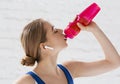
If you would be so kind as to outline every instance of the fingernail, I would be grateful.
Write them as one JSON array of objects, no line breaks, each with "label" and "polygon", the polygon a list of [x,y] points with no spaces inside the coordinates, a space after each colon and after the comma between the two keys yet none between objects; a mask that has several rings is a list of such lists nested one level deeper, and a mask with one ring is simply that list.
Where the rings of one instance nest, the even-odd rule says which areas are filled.
[{"label": "fingernail", "polygon": [[78,25],[79,25],[78,21],[77,24]]}]

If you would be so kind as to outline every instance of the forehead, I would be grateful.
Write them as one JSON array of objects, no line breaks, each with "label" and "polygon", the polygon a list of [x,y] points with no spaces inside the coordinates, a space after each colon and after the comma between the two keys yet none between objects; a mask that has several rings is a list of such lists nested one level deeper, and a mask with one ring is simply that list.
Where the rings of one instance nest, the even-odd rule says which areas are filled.
[{"label": "forehead", "polygon": [[44,28],[46,32],[46,37],[48,40],[51,35],[53,25],[50,23],[46,21],[44,21]]},{"label": "forehead", "polygon": [[46,31],[47,29],[47,31],[52,29],[52,26],[54,26],[50,23],[46,21],[44,21],[44,27]]}]

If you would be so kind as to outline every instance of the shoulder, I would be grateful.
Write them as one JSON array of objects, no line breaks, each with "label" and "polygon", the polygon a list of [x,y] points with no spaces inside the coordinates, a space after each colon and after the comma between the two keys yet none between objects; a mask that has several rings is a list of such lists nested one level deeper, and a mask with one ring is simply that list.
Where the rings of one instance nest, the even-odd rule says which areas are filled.
[{"label": "shoulder", "polygon": [[73,78],[74,78],[74,70],[73,61],[68,61],[61,64],[69,71]]},{"label": "shoulder", "polygon": [[69,71],[73,78],[79,77],[77,76],[78,74],[77,75],[78,69],[80,73],[82,69],[80,68],[83,66],[83,62],[77,61],[68,61],[61,64]]},{"label": "shoulder", "polygon": [[77,61],[69,61],[62,63],[63,66],[70,70],[70,71],[75,69],[75,68],[78,64],[81,65],[83,64],[83,62]]},{"label": "shoulder", "polygon": [[25,74],[25,75],[17,79],[14,84],[35,84],[35,82],[33,78],[29,75]]}]

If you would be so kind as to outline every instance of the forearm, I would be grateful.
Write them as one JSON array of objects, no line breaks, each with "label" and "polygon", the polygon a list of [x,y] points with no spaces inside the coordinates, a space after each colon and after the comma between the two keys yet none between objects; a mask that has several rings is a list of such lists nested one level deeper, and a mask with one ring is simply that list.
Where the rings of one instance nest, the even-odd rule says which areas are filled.
[{"label": "forearm", "polygon": [[[91,76],[101,74],[107,72],[116,68],[120,66],[120,57],[118,53],[115,48],[106,36],[102,31],[97,25],[96,23],[92,22],[90,22],[92,23],[87,26],[83,26],[83,25],[79,23],[77,24],[81,30],[86,30],[84,31],[92,32],[93,34],[96,38],[100,44],[104,52],[105,56],[105,60],[103,60],[92,62],[70,62],[67,64],[65,65],[67,65],[69,70],[70,70],[74,77],[85,76]],[[75,72],[77,73],[74,73]]]},{"label": "forearm", "polygon": [[101,30],[98,26],[97,28],[95,28],[92,32],[100,44],[104,52],[106,60],[108,60],[110,62],[119,64],[120,62],[120,57],[118,53],[115,48],[106,36]]}]

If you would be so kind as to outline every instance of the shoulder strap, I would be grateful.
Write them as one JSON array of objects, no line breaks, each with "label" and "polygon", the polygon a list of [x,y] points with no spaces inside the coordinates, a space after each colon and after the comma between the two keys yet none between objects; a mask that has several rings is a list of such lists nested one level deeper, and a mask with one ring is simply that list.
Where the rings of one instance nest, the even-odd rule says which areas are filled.
[{"label": "shoulder strap", "polygon": [[30,75],[31,75],[33,79],[38,83],[36,84],[46,84],[40,79],[41,78],[34,73],[35,72],[30,71],[26,73]]},{"label": "shoulder strap", "polygon": [[61,70],[62,68],[62,70],[64,73],[68,81],[68,84],[74,84],[73,81],[73,79],[69,72],[63,65],[59,64],[58,65]]}]

